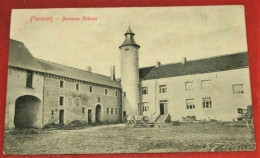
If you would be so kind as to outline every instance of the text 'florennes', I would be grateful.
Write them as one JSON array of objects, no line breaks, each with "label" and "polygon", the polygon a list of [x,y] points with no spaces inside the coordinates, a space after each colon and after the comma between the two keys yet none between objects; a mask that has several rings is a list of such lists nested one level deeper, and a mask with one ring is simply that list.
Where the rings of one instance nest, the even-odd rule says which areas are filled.
[{"label": "text 'florennes'", "polygon": [[43,17],[31,16],[30,21],[31,22],[51,22],[56,21],[67,22],[86,21],[97,21],[97,17],[84,16],[80,17],[60,17],[62,18],[56,17]]}]

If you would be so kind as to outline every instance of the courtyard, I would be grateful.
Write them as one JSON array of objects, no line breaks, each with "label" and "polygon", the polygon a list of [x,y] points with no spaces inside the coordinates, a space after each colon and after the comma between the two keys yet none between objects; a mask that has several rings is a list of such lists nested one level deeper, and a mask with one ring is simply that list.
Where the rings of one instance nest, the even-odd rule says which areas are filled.
[{"label": "courtyard", "polygon": [[187,152],[196,151],[200,152],[217,151],[249,151],[255,149],[254,136],[253,132],[243,124],[236,124],[230,123],[228,124],[216,122],[199,122],[201,123],[184,124],[172,125],[174,124],[169,124],[159,127],[135,128],[131,128],[127,127],[123,124],[109,125],[101,125],[92,127],[88,127],[80,129],[72,129],[68,130],[64,129],[44,129],[40,130],[34,129],[28,129],[8,131],[5,132],[5,142],[4,149],[6,154],[73,154],[102,153],[142,153],[147,152],[151,153],[158,152]]}]

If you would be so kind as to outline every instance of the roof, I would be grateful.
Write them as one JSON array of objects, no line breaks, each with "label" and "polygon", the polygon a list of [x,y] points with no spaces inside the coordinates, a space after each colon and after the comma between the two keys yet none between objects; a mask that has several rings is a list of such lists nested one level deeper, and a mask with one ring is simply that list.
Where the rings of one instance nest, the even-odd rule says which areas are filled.
[{"label": "roof", "polygon": [[66,77],[83,81],[85,81],[98,84],[110,86],[118,88],[122,87],[121,86],[119,82],[114,80],[111,80],[110,77],[87,71],[63,65],[48,61],[40,59],[37,59],[42,68],[46,71],[45,72],[56,75]]},{"label": "roof", "polygon": [[9,48],[9,60],[8,65],[11,66],[17,67],[25,69],[30,70],[41,72],[45,72],[44,71],[40,65],[37,61],[32,55],[28,49],[27,49],[23,43],[12,39],[10,39]]},{"label": "roof", "polygon": [[[135,46],[139,48],[141,47],[137,44],[136,43],[134,39],[134,35],[135,35],[132,31],[130,27],[130,25],[127,31],[124,35],[125,35],[125,41],[123,43],[119,48],[123,47],[122,46],[126,46],[130,45]],[[131,34],[128,36],[126,35]]]},{"label": "roof", "polygon": [[174,63],[170,64],[162,65],[158,67],[152,66],[139,69],[139,72],[140,80],[147,80],[163,78],[172,77],[182,76],[189,75],[205,73],[223,71],[237,69],[248,67],[248,57],[247,52],[241,52],[243,53],[232,54],[220,56],[209,58],[190,61],[188,61],[184,64],[180,63]]},{"label": "roof", "polygon": [[17,41],[12,39],[10,39],[9,54],[9,66],[11,66],[25,69],[34,71],[47,73],[60,76],[69,78],[77,80],[85,81],[97,84],[120,88],[120,82],[113,80],[110,79],[110,77],[91,72],[86,71],[84,70],[78,69],[63,65],[47,61],[40,59],[34,58],[32,55],[22,42]]},{"label": "roof", "polygon": [[129,25],[127,32],[123,35],[130,34],[136,35],[132,32],[132,31]]}]

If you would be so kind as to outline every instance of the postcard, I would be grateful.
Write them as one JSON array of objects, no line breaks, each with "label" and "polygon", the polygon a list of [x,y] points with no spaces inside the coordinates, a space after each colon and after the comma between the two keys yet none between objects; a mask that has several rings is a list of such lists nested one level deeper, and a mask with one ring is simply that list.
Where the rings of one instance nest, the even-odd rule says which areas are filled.
[{"label": "postcard", "polygon": [[33,154],[83,154],[116,153],[150,153],[173,152],[204,152],[227,151],[251,151],[255,149],[255,144],[248,56],[244,6],[240,5],[221,6],[165,7],[97,8],[39,9],[12,9],[9,49],[8,76],[5,121],[4,153],[8,155]]}]

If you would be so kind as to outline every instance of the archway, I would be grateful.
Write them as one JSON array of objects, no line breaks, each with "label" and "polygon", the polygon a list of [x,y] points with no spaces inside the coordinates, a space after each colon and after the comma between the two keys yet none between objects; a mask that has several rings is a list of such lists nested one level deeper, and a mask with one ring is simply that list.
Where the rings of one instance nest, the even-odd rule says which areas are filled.
[{"label": "archway", "polygon": [[40,127],[40,120],[38,119],[40,114],[39,111],[40,111],[41,103],[40,99],[34,96],[28,95],[24,95],[26,96],[22,96],[17,99],[16,98],[15,107],[15,111],[14,122],[15,128],[23,128],[36,127],[36,128]]},{"label": "archway", "polygon": [[101,122],[101,118],[102,112],[101,114],[102,110],[101,105],[98,104],[96,107],[96,118],[95,116],[96,120],[95,118],[96,122],[96,123],[100,123]]}]

